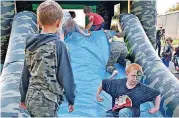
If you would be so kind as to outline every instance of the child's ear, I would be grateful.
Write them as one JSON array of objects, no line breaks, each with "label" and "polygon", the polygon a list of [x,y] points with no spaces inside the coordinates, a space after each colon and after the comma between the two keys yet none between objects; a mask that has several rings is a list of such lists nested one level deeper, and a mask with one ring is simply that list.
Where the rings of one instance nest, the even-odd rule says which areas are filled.
[{"label": "child's ear", "polygon": [[126,77],[127,77],[129,73],[127,71],[126,73]]},{"label": "child's ear", "polygon": [[41,29],[42,27],[41,23],[37,20],[37,24],[38,24]]},{"label": "child's ear", "polygon": [[61,20],[59,19],[56,21],[57,27],[60,27],[61,23]]}]

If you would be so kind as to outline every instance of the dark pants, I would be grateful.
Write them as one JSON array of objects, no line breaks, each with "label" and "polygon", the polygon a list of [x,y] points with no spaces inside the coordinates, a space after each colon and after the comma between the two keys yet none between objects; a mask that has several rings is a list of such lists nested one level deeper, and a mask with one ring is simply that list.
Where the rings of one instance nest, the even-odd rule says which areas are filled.
[{"label": "dark pants", "polygon": [[105,27],[105,22],[101,23],[103,24],[97,25],[92,25],[92,28],[91,26],[90,31],[95,31],[100,30]]},{"label": "dark pants", "polygon": [[157,50],[158,48],[158,55],[160,58],[161,48],[161,41],[157,41],[156,48]]},{"label": "dark pants", "polygon": [[168,58],[164,57],[163,56],[162,60],[165,66],[168,67],[169,67],[169,63],[170,61],[166,59]]}]

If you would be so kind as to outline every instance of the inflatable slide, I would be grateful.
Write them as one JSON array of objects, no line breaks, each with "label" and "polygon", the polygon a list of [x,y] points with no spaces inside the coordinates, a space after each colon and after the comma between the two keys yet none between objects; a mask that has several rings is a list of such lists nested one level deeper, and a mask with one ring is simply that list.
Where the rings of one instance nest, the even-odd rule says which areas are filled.
[{"label": "inflatable slide", "polygon": [[9,42],[8,49],[4,66],[2,73],[0,77],[1,97],[1,116],[4,117],[17,117],[28,116],[28,112],[19,109],[20,96],[19,87],[20,79],[24,61],[24,56],[25,40],[27,35],[29,34],[36,33],[37,31],[36,19],[36,15],[31,12],[22,12],[15,15],[12,26],[10,38]]},{"label": "inflatable slide", "polygon": [[5,59],[6,54],[9,40],[10,36],[12,21],[14,17],[15,11],[15,1],[1,1],[1,38],[0,42],[1,50],[1,58],[0,73],[1,73]]},{"label": "inflatable slide", "polygon": [[[106,116],[105,112],[111,108],[111,97],[103,91],[102,96],[105,100],[101,103],[97,102],[95,95],[98,87],[102,79],[105,79],[109,77],[109,73],[106,72],[105,66],[108,60],[109,56],[109,46],[106,35],[105,35],[103,30],[92,32],[92,37],[85,37],[80,34],[75,32],[66,39],[66,44],[68,47],[76,86],[75,95],[76,95],[75,102],[75,111],[71,113],[68,113],[68,105],[66,100],[60,107],[58,113],[58,117],[81,117],[104,117]],[[141,117],[147,116],[148,117],[159,117],[166,116],[170,117],[175,116],[179,116],[177,112],[179,103],[178,98],[178,92],[179,84],[171,73],[164,66],[160,60],[155,53],[153,48],[146,35],[137,17],[129,14],[125,14],[120,16],[122,28],[123,28],[126,38],[127,45],[131,51],[131,55],[133,59],[143,67],[147,79],[142,81],[161,91],[162,95],[162,100],[161,107],[160,111],[153,115],[149,114],[147,111],[153,106],[153,102],[148,102],[141,105]],[[1,77],[1,117],[17,117],[19,116],[24,117],[29,116],[27,111],[19,108],[20,97],[19,88],[19,84],[22,68],[23,67],[25,39],[27,35],[33,33],[37,32],[36,17],[33,13],[29,12],[21,12],[16,15],[13,22],[10,40],[7,53],[8,55],[6,59],[4,68]],[[121,79],[125,78],[125,73],[124,68],[120,65],[116,64],[116,66],[119,70],[119,73],[116,79]],[[150,56],[147,54],[151,54]]]}]

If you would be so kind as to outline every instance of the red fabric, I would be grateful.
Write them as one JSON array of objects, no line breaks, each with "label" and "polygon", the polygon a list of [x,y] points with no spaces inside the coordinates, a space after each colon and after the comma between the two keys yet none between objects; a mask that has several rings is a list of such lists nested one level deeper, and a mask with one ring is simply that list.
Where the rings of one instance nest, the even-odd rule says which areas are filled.
[{"label": "red fabric", "polygon": [[103,23],[104,21],[103,17],[102,17],[99,15],[95,13],[91,13],[93,12],[89,13],[89,20],[90,22],[93,21],[93,25],[99,25]]},{"label": "red fabric", "polygon": [[24,102],[21,102],[19,106],[20,108],[27,109],[27,108]]},{"label": "red fabric", "polygon": [[115,104],[113,108],[111,109],[114,111],[119,108],[128,107],[132,107],[132,101],[128,98],[126,98],[126,103],[121,105]]}]

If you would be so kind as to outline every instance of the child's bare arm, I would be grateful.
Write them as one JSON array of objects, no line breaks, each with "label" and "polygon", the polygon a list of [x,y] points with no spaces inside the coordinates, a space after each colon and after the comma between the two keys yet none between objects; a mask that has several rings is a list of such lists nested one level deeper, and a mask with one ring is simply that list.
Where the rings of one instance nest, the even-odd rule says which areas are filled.
[{"label": "child's bare arm", "polygon": [[93,23],[93,21],[91,21],[86,27],[87,31],[88,30],[92,27]]},{"label": "child's bare arm", "polygon": [[80,28],[76,23],[75,29],[84,36],[90,36],[90,33],[86,33],[81,29]]},{"label": "child's bare arm", "polygon": [[104,99],[100,97],[100,94],[102,90],[102,82],[97,90],[96,97],[97,101],[102,102],[103,100]]},{"label": "child's bare arm", "polygon": [[160,108],[161,96],[162,95],[158,95],[155,100],[155,107],[150,109],[149,112],[152,114],[156,113]]}]

